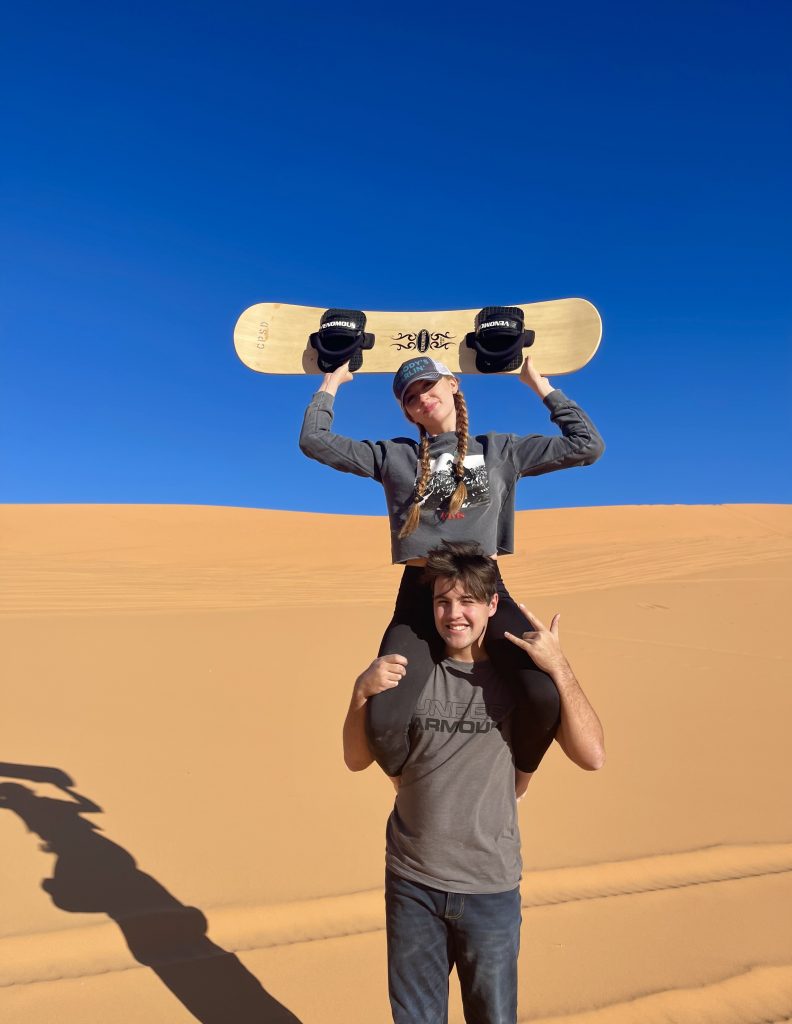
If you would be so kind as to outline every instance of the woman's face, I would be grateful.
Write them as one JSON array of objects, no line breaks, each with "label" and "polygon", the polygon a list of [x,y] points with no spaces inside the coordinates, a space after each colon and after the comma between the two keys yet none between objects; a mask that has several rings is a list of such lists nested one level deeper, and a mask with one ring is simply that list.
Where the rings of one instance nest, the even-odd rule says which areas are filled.
[{"label": "woman's face", "polygon": [[427,433],[433,435],[456,430],[456,409],[454,403],[454,395],[458,390],[458,382],[455,377],[443,376],[437,381],[426,380],[418,381],[409,386],[405,395],[403,406],[407,418],[416,425],[423,426]]}]

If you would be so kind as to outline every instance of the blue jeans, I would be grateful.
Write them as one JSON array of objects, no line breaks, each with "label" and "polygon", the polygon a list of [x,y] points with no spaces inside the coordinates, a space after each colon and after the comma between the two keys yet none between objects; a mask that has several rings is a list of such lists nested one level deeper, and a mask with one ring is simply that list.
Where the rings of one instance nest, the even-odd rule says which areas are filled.
[{"label": "blue jeans", "polygon": [[490,894],[462,894],[446,892],[404,879],[387,870],[385,890],[389,993],[394,1024],[448,1024],[448,977],[455,964],[460,982],[465,1020],[469,1024],[517,1024],[517,962],[520,942],[521,904],[519,887],[510,891]]}]

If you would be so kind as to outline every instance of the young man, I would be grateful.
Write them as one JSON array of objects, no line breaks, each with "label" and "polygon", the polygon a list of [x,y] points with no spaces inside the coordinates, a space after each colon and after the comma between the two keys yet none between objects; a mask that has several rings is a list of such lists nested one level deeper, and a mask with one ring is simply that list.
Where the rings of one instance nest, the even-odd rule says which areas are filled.
[{"label": "young man", "polygon": [[[519,882],[522,866],[516,804],[533,776],[515,770],[511,747],[512,691],[494,672],[486,655],[485,634],[498,602],[496,564],[474,544],[448,543],[429,552],[425,577],[432,588],[435,625],[445,645],[445,659],[436,666],[420,696],[412,718],[410,754],[399,779],[393,779],[398,792],[386,831],[386,919],[390,1000],[395,1024],[443,1024],[447,1021],[448,975],[456,963],[467,1024],[515,1024],[517,1017],[517,966],[521,917]],[[538,666],[553,678],[561,697],[561,718],[556,738],[566,755],[584,769],[595,770],[604,764],[603,730],[560,648],[557,614],[548,628],[526,610],[535,630],[507,638],[528,652]],[[350,770],[361,771],[374,761],[364,731],[367,698],[398,685],[407,661],[399,654],[377,658],[356,680],[344,728],[344,757]]]}]

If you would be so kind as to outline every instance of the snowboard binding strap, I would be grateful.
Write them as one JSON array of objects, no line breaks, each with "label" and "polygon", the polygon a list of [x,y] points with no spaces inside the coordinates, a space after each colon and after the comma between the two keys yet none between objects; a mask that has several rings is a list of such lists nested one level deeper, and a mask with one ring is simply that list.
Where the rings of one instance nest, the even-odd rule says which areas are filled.
[{"label": "snowboard binding strap", "polygon": [[362,365],[362,351],[373,348],[375,335],[365,333],[366,315],[360,310],[328,309],[322,314],[319,331],[310,335],[310,344],[317,351],[319,368],[324,372],[331,372],[348,361],[350,371],[357,371]]},{"label": "snowboard binding strap", "polygon": [[510,371],[519,367],[523,360],[522,349],[533,344],[536,332],[524,329],[524,311],[518,307],[484,307],[477,315],[475,322],[475,331],[466,335],[466,345],[476,351],[476,368],[481,373],[493,373]]}]

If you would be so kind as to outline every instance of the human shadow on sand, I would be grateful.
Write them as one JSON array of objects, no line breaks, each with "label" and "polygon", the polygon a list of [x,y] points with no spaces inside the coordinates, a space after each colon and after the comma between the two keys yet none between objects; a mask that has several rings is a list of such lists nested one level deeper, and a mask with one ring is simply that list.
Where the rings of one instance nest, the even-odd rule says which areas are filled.
[{"label": "human shadow on sand", "polygon": [[0,782],[0,808],[16,812],[30,831],[42,838],[42,849],[57,856],[52,877],[41,883],[55,905],[66,912],[105,913],[118,925],[135,960],[150,968],[193,1016],[206,1024],[301,1024],[299,1018],[269,994],[236,956],[215,944],[207,935],[207,920],[199,908],[185,906],[154,878],[138,869],[134,858],[124,849],[101,834],[100,827],[82,816],[87,813],[102,813],[100,807],[74,790],[72,780],[61,769],[0,763],[0,776],[54,785],[62,790],[68,799],[38,796],[29,786],[16,782]]}]

